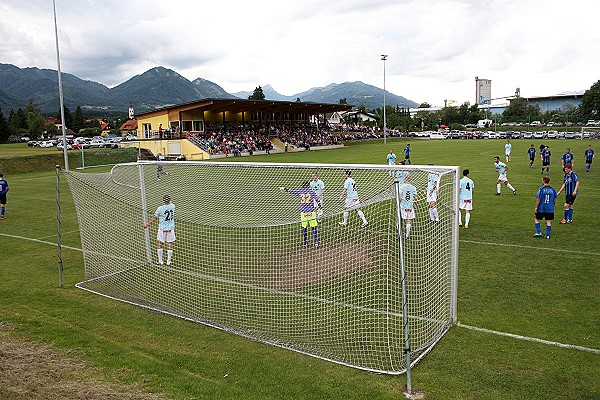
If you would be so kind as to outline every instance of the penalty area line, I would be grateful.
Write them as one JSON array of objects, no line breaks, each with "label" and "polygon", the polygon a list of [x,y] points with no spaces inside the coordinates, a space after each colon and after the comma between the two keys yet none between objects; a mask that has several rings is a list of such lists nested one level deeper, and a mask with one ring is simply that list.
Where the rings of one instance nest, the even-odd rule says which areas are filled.
[{"label": "penalty area line", "polygon": [[535,342],[559,347],[578,350],[598,354],[600,354],[600,350],[576,345],[567,344],[536,338],[514,334],[503,332],[467,325],[457,322],[456,326],[460,327],[475,331],[509,337],[516,339]]}]

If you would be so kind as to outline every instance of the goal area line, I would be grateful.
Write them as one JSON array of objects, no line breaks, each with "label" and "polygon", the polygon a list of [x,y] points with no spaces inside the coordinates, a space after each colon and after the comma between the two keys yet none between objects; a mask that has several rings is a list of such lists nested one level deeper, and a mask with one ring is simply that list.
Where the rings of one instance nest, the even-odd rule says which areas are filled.
[{"label": "goal area line", "polygon": [[550,345],[565,348],[578,350],[592,353],[596,354],[600,354],[600,349],[595,349],[582,346],[568,344],[536,338],[515,334],[504,332],[497,331],[484,328],[467,325],[457,322],[455,326],[459,327],[480,332],[502,336],[508,337],[516,339],[528,341]]},{"label": "goal area line", "polygon": [[[595,349],[582,346],[568,344],[520,335],[497,331],[493,330],[464,324],[458,321],[455,326],[484,333],[508,337],[516,339],[540,343],[559,347],[563,348],[579,350],[596,354],[600,354],[600,349]],[[81,282],[74,285],[78,288],[98,295],[130,304],[139,307],[169,315],[223,330],[229,332],[226,328],[214,324],[196,320],[188,317],[183,317],[177,314],[167,311],[143,305],[101,293],[82,286],[85,282]],[[56,243],[48,241],[16,235],[0,233],[0,236],[23,240],[31,241],[56,247]],[[530,248],[535,248],[530,246],[504,244],[498,243],[472,241],[468,240],[459,240],[462,242],[481,244],[504,246],[510,246]],[[63,248],[75,251],[84,252],[81,248],[63,245]],[[314,355],[293,349],[290,349],[281,345],[276,346],[284,348],[314,357]],[[320,357],[316,357],[325,360],[352,367],[356,366],[346,364]],[[376,371],[368,370],[373,372],[389,374],[389,371]],[[563,249],[547,249],[557,251],[567,251]],[[416,364],[424,355],[414,360]],[[405,370],[397,372],[398,376],[406,371]],[[251,337],[246,337],[252,340],[257,341]],[[237,333],[235,334],[239,336],[244,336]],[[440,336],[436,343],[442,338]]]}]

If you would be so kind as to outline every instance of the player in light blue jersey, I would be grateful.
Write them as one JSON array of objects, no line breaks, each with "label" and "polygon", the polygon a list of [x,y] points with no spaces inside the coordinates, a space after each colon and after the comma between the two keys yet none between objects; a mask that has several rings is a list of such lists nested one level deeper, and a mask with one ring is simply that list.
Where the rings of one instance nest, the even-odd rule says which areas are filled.
[{"label": "player in light blue jersey", "polygon": [[510,160],[511,155],[512,151],[512,145],[508,139],[507,142],[505,145],[505,150],[506,162],[509,162]]},{"label": "player in light blue jersey", "polygon": [[465,210],[465,223],[464,227],[467,228],[469,227],[470,217],[470,212],[473,208],[473,202],[472,204],[474,189],[474,182],[470,179],[469,174],[469,170],[465,169],[463,172],[463,178],[461,178],[460,183],[459,208],[459,226],[462,226],[462,215],[460,210]]},{"label": "player in light blue jersey", "polygon": [[157,246],[158,264],[163,265],[163,247],[164,243],[167,243],[167,265],[170,265],[172,261],[173,247],[173,243],[176,239],[175,234],[175,224],[174,220],[175,204],[172,203],[169,195],[164,195],[163,200],[164,204],[156,209],[156,210],[150,221],[144,224],[144,228],[148,228],[154,222],[158,220],[159,222],[157,237]]},{"label": "player in light blue jersey", "polygon": [[405,183],[401,185],[399,189],[400,195],[400,205],[401,217],[405,222],[405,238],[408,239],[409,238],[412,222],[415,217],[414,203],[416,199],[417,195],[417,190],[415,186],[410,183],[410,176],[405,176]]},{"label": "player in light blue jersey", "polygon": [[[388,165],[392,166],[395,165],[396,161],[396,157],[397,158],[393,150],[390,150],[390,151],[387,156],[387,159]],[[392,176],[392,171],[391,172],[390,170],[389,175]]]},{"label": "player in light blue jersey", "polygon": [[393,150],[390,150],[389,154],[387,156],[388,165],[395,165],[396,161],[396,157],[397,158]]},{"label": "player in light blue jersey", "polygon": [[439,216],[437,208],[437,199],[439,187],[439,183],[440,175],[434,172],[430,172],[428,175],[428,181],[426,194],[427,200],[429,206],[429,210],[430,220],[434,222],[439,222]]},{"label": "player in light blue jersey", "polygon": [[536,196],[536,203],[534,211],[535,214],[534,221],[536,232],[532,237],[542,237],[541,230],[540,219],[546,219],[546,239],[550,238],[551,229],[554,216],[555,203],[558,195],[555,189],[549,185],[550,178],[545,175],[542,179],[543,186],[540,187]]},{"label": "player in light blue jersey", "polygon": [[325,192],[325,185],[323,181],[319,179],[317,172],[316,171],[311,174],[312,179],[310,182],[310,188],[315,192],[316,196],[314,200],[317,217],[320,220],[323,214],[323,196]]},{"label": "player in light blue jersey", "polygon": [[344,201],[343,221],[340,221],[339,224],[344,226],[347,225],[350,210],[356,210],[358,214],[362,221],[361,227],[365,227],[369,224],[364,214],[360,207],[360,203],[357,190],[356,189],[356,183],[352,177],[351,179],[351,170],[344,170],[344,177],[345,179],[344,183],[343,190],[340,196],[340,200]]},{"label": "player in light blue jersey", "polygon": [[592,144],[588,145],[588,149],[585,150],[584,155],[586,166],[586,172],[588,173],[590,172],[591,164],[592,164],[595,153],[595,152],[592,148]]},{"label": "player in light blue jersey", "polygon": [[500,161],[497,155],[494,159],[494,166],[496,170],[499,174],[497,181],[497,190],[496,195],[501,195],[501,183],[504,183],[516,196],[516,190],[509,182],[506,175],[508,170],[508,166],[504,163]]},{"label": "player in light blue jersey", "polygon": [[3,174],[0,174],[0,208],[1,206],[0,220],[4,220],[5,215],[5,211],[7,200],[7,191],[8,193],[9,187],[8,182],[4,179]]}]

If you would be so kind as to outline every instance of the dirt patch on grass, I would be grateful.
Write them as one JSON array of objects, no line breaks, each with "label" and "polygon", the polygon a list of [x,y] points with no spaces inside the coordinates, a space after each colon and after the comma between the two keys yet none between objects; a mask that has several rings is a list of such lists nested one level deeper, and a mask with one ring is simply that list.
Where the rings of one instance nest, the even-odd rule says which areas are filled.
[{"label": "dirt patch on grass", "polygon": [[268,277],[260,282],[262,286],[278,290],[291,290],[301,288],[309,285],[321,283],[345,276],[361,268],[369,266],[372,262],[369,245],[353,243],[339,243],[341,244],[315,248],[316,247],[308,246],[297,253],[292,253],[280,260],[278,264],[269,268]]},{"label": "dirt patch on grass", "polygon": [[87,365],[81,361],[58,354],[51,346],[36,343],[19,338],[14,333],[14,326],[8,323],[0,321],[0,398],[7,400],[35,400],[39,399],[50,400],[68,400],[72,399],[99,400],[141,399],[154,400],[167,399],[164,396],[145,392],[136,385],[128,385],[115,382],[109,382],[96,378],[101,375],[100,371]]}]

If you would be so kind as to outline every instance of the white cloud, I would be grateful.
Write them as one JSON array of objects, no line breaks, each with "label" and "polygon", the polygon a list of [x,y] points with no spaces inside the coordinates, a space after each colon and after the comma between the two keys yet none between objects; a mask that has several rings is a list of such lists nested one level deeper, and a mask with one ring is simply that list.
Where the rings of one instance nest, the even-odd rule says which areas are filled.
[{"label": "white cloud", "polygon": [[[440,105],[445,100],[474,101],[474,76],[492,79],[492,97],[510,96],[518,86],[524,96],[556,94],[563,91],[586,89],[599,79],[600,54],[597,50],[600,34],[595,22],[600,8],[595,1],[587,0],[565,3],[536,0],[493,0],[486,2],[470,0],[373,1],[345,0],[322,1],[228,0],[212,2],[120,0],[56,0],[62,70],[112,87],[159,64],[172,69],[191,80],[200,77],[213,81],[228,91],[252,90],[256,86],[270,84],[279,92],[289,95],[334,82],[359,81],[383,87],[383,65],[379,55],[386,54],[386,90],[413,100]],[[56,68],[52,2],[48,0],[4,0],[0,5],[1,25],[0,61],[23,67]]]}]

